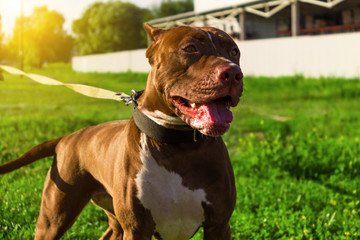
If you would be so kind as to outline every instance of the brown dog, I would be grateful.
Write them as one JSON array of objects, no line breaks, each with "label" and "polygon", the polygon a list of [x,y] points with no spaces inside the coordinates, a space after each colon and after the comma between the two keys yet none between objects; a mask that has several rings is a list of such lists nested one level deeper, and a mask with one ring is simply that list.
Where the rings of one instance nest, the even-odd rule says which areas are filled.
[{"label": "brown dog", "polygon": [[150,240],[152,236],[165,240],[178,240],[189,239],[201,225],[204,229],[204,239],[230,240],[229,220],[235,206],[236,194],[233,171],[226,148],[220,136],[227,131],[233,117],[229,108],[238,104],[243,88],[243,77],[239,65],[240,52],[232,39],[223,31],[209,27],[198,28],[186,26],[179,27],[168,30],[159,29],[145,24],[146,30],[153,41],[146,54],[152,67],[144,92],[136,97],[134,104],[134,115],[130,120],[116,121],[85,128],[70,135],[43,143],[31,149],[22,156],[0,167],[0,174],[4,174],[41,158],[54,155],[54,160],[46,178],[35,236],[36,239],[59,239],[73,223],[86,204],[90,201],[104,209],[109,219],[109,227],[101,239]]}]

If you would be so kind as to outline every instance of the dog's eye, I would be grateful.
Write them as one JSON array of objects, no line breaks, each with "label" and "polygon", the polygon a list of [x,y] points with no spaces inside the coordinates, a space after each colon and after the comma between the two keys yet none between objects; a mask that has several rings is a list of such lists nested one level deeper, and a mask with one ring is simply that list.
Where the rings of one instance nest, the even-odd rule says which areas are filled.
[{"label": "dog's eye", "polygon": [[231,52],[232,57],[233,56],[237,56],[239,52],[240,51],[236,48],[234,48]]},{"label": "dog's eye", "polygon": [[188,45],[190,46],[185,47],[183,50],[188,53],[192,53],[197,52],[197,48],[193,45]]}]

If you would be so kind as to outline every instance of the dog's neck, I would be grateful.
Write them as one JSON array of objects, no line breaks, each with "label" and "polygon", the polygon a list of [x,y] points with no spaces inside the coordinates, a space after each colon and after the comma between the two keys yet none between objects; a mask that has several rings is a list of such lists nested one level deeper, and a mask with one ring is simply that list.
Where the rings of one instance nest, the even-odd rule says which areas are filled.
[{"label": "dog's neck", "polygon": [[154,81],[156,78],[156,73],[155,75],[156,70],[151,70],[148,77],[147,84],[144,91],[137,99],[137,106],[140,111],[150,119],[159,125],[168,128],[181,131],[192,130],[192,128],[176,115],[170,108],[167,104],[165,104],[166,100],[158,90],[155,86],[157,85]]},{"label": "dog's neck", "polygon": [[168,116],[160,112],[157,112],[157,115],[154,116],[154,112],[150,112],[153,116],[146,114],[139,110],[137,102],[133,102],[133,119],[136,125],[140,131],[144,133],[148,136],[160,142],[165,143],[171,144],[188,143],[192,143],[197,142],[204,139],[204,135],[198,131],[193,129],[188,125],[176,117]]},{"label": "dog's neck", "polygon": [[139,110],[145,114],[150,116],[156,119],[161,119],[164,120],[160,122],[168,121],[172,117],[177,117],[166,103],[166,100],[162,94],[158,89],[158,85],[155,81],[156,75],[154,70],[151,70],[148,76],[147,83],[144,91],[141,95],[137,100]]}]

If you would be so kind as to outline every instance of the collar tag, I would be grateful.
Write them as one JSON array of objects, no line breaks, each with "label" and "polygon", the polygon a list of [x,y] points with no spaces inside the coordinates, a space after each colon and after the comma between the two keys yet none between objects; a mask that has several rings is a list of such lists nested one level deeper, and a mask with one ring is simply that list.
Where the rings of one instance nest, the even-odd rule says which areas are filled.
[{"label": "collar tag", "polygon": [[193,133],[193,141],[196,143],[198,141],[196,137],[197,133],[196,135],[196,131],[194,128]]}]

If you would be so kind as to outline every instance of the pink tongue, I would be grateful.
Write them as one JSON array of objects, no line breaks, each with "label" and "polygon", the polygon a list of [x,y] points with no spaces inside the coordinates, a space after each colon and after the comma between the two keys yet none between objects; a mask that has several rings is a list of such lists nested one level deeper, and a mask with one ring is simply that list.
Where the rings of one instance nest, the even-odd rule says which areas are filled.
[{"label": "pink tongue", "polygon": [[224,103],[220,100],[216,101],[213,101],[209,103],[205,103],[200,106],[199,109],[201,117],[200,118],[208,122],[226,123],[230,123],[233,119],[233,115],[231,111],[226,108]]}]

